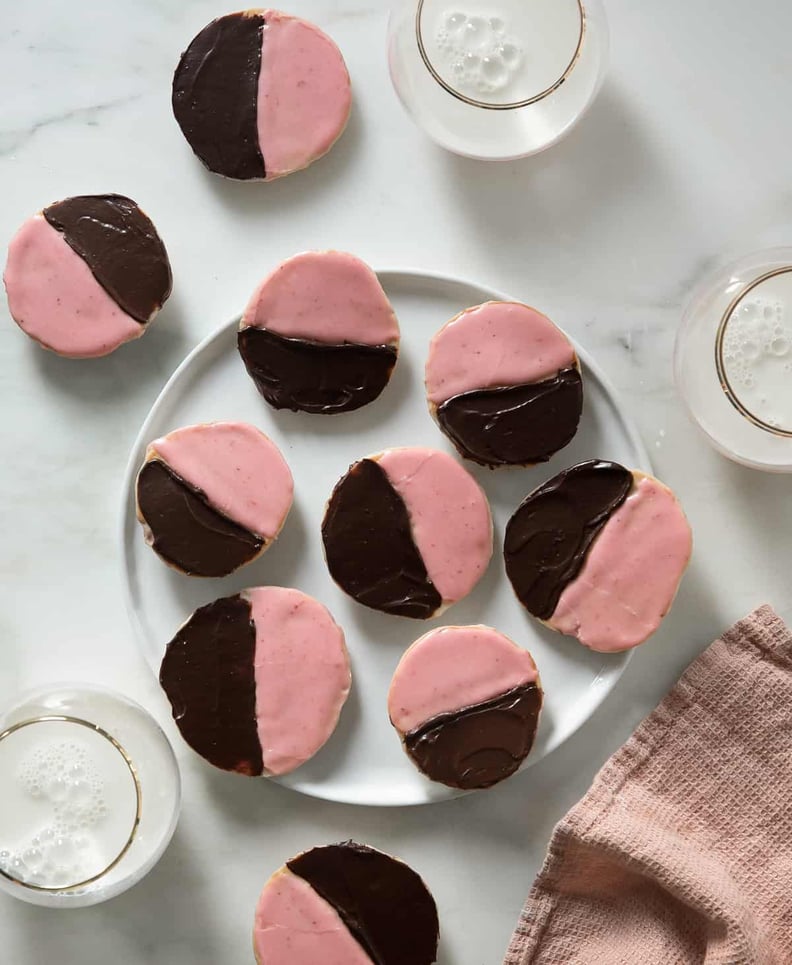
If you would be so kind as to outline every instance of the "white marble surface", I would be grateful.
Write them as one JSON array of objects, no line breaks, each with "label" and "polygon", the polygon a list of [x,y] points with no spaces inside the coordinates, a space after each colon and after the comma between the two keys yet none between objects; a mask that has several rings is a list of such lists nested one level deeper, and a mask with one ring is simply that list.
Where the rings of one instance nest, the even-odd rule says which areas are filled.
[{"label": "white marble surface", "polygon": [[687,421],[671,386],[670,358],[680,308],[696,279],[717,262],[763,246],[790,242],[792,207],[789,171],[792,6],[779,0],[705,2],[609,0],[614,63],[599,102],[568,140],[539,158],[498,167],[462,160],[441,153],[412,126],[390,89],[384,54],[384,0],[294,0],[290,7],[331,31],[348,58],[357,96],[351,129],[330,156],[307,172],[266,187],[227,183],[208,175],[191,156],[169,112],[170,76],[178,54],[198,28],[225,9],[210,0],[82,0],[77,4],[0,0],[0,116],[0,239],[5,244],[20,221],[49,201],[80,192],[119,191],[135,197],[152,214],[171,252],[175,294],[150,334],[106,360],[76,363],[49,356],[28,342],[5,315],[0,330],[3,472],[0,505],[0,704],[19,689],[60,679],[97,681],[123,690],[149,707],[177,739],[163,700],[131,637],[121,601],[118,544],[119,484],[130,442],[167,375],[195,342],[240,308],[256,280],[277,260],[305,247],[346,247],[379,266],[421,266],[481,279],[542,306],[594,353],[635,412],[660,475],[679,490],[697,539],[695,560],[672,615],[654,641],[637,654],[616,691],[581,733],[536,769],[491,792],[423,810],[368,810],[318,803],[273,785],[214,774],[175,740],[185,777],[185,808],[173,845],[147,882],[104,907],[69,913],[46,912],[0,898],[1,961],[21,965],[55,961],[77,965],[233,965],[250,962],[249,925],[258,890],[270,871],[305,845],[351,836],[401,854],[424,873],[438,900],[443,924],[442,965],[496,965],[555,823],[586,788],[596,770],[662,695],[688,661],[728,624],[766,599],[790,617],[790,480],[742,470],[714,454]]}]

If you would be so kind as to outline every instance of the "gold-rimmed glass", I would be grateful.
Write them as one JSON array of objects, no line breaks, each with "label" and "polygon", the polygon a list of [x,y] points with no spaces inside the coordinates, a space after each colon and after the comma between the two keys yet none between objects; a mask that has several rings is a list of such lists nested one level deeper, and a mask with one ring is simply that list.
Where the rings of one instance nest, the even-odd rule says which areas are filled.
[{"label": "gold-rimmed glass", "polygon": [[0,805],[0,890],[29,903],[51,907],[80,907],[108,900],[141,880],[160,858],[174,833],[180,807],[180,775],[173,750],[160,727],[144,708],[120,694],[96,686],[67,684],[48,687],[19,697],[13,707],[0,716],[0,785],[6,790]]},{"label": "gold-rimmed glass", "polygon": [[792,472],[792,248],[779,248],[755,253],[714,272],[693,292],[677,334],[674,358],[676,386],[690,414],[716,449],[735,461],[757,469],[774,472]]},{"label": "gold-rimmed glass", "polygon": [[594,100],[605,74],[608,45],[607,21],[599,0],[403,0],[392,6],[389,29],[389,65],[394,86],[407,111],[434,140],[455,153],[483,159],[508,159],[538,153],[557,141],[577,122]]}]

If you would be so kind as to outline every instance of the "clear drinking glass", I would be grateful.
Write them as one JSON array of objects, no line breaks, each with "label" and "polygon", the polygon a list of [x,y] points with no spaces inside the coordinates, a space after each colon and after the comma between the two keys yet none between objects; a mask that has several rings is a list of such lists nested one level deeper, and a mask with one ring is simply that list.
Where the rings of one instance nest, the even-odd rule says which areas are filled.
[{"label": "clear drinking glass", "polygon": [[458,154],[483,159],[511,159],[537,153],[561,139],[587,110],[600,88],[606,68],[608,45],[607,20],[600,0],[401,0],[392,8],[389,27],[389,65],[394,86],[407,111],[438,144]]},{"label": "clear drinking glass", "polygon": [[718,450],[731,459],[751,467],[774,472],[792,472],[792,248],[779,248],[752,254],[714,273],[696,291],[687,308],[677,336],[674,361],[676,384],[693,418]]},{"label": "clear drinking glass", "polygon": [[66,908],[92,905],[118,895],[140,880],[160,858],[174,833],[180,806],[180,774],[169,741],[152,717],[139,705],[112,691],[86,685],[66,685],[37,691],[22,698],[0,720],[0,889],[15,897],[37,905]]}]

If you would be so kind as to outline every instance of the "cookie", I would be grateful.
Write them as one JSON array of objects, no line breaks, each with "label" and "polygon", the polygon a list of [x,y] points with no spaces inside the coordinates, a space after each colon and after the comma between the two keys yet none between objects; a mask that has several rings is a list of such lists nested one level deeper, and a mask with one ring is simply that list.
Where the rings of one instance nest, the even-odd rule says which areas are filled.
[{"label": "cookie", "polygon": [[620,652],[644,643],[657,629],[672,604],[692,551],[692,535],[686,518],[672,491],[654,478],[611,462],[591,460],[564,471],[527,496],[506,527],[504,552],[507,574],[521,603],[533,615],[553,629],[577,638],[584,646],[599,652]]},{"label": "cookie", "polygon": [[266,401],[275,408],[323,414],[333,414],[355,410],[375,400],[388,383],[398,356],[400,330],[394,311],[374,272],[361,260],[349,254],[333,251],[300,253],[280,264],[257,288],[243,314],[238,335],[238,349],[251,378]]},{"label": "cookie", "polygon": [[42,346],[68,358],[89,358],[107,355],[126,342],[140,337],[171,293],[172,277],[166,249],[150,219],[134,201],[119,194],[76,196],[50,205],[23,224],[9,244],[4,280],[11,315],[23,331]]},{"label": "cookie", "polygon": [[390,614],[426,620],[437,615],[468,594],[484,573],[492,554],[492,521],[486,496],[471,475],[448,454],[425,448],[395,448],[357,461],[337,484],[328,503],[322,527],[326,559],[332,577],[342,589],[361,604]]},{"label": "cookie", "polygon": [[251,776],[288,774],[316,754],[332,734],[351,686],[350,667],[343,633],[323,604],[297,590],[277,587],[259,587],[217,600],[197,610],[169,643],[160,669],[160,683],[172,706],[174,719],[186,743],[215,767]]},{"label": "cookie", "polygon": [[491,302],[467,309],[445,325],[432,339],[425,374],[427,396],[432,416],[463,457],[492,468],[507,466],[528,466],[547,461],[572,440],[578,428],[583,406],[583,385],[578,359],[570,341],[548,318],[528,306],[517,303]]},{"label": "cookie", "polygon": [[222,577],[263,554],[278,536],[293,502],[293,480],[288,466],[276,445],[261,431],[245,423],[228,422],[196,425],[179,429],[150,444],[136,482],[137,516],[144,528],[146,541],[164,562],[189,576]]},{"label": "cookie", "polygon": [[370,847],[350,842],[314,848],[295,857],[271,877],[262,892],[256,907],[253,940],[257,965],[388,965],[431,965],[436,962],[439,927],[435,901],[420,876],[402,862]]},{"label": "cookie", "polygon": [[437,628],[418,639],[404,654],[395,672],[388,696],[388,713],[410,759],[426,777],[456,789],[468,790],[491,787],[515,773],[531,751],[536,734],[544,695],[532,656],[498,631],[484,625]]},{"label": "cookie", "polygon": [[173,77],[172,106],[176,120],[195,154],[210,171],[228,178],[242,180],[273,180],[302,169],[327,153],[346,128],[351,108],[351,85],[345,62],[336,44],[316,26],[306,20],[269,9],[254,9],[225,15],[203,28],[182,55]]}]

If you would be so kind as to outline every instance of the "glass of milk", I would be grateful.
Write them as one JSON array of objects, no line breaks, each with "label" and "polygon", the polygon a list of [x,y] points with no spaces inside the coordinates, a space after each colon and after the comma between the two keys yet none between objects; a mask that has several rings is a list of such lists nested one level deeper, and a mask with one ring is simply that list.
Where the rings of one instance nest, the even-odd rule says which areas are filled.
[{"label": "glass of milk", "polygon": [[674,362],[677,387],[692,416],[716,448],[731,459],[753,468],[777,472],[792,472],[792,248],[780,248],[753,254],[713,274],[695,293],[687,309],[677,337]]},{"label": "glass of milk", "polygon": [[407,111],[436,142],[457,154],[482,159],[511,159],[534,154],[552,145],[568,132],[590,106],[600,88],[606,68],[608,45],[607,24],[601,0],[399,0],[391,11],[389,30],[389,65],[394,86]]},{"label": "glass of milk", "polygon": [[68,685],[35,692],[21,699],[0,721],[0,890],[33,904],[54,907],[83,907],[113,898],[139,881],[158,861],[174,834],[180,806],[180,775],[172,747],[155,721],[142,707],[120,695],[100,688]]}]

